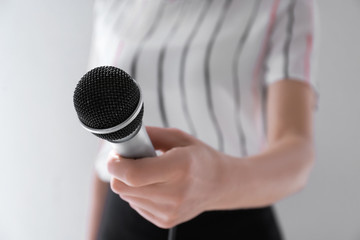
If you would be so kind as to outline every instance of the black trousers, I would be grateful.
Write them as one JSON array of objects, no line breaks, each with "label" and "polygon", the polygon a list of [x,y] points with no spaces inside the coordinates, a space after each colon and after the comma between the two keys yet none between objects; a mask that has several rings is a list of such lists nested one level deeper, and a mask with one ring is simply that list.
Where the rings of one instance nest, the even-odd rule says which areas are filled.
[{"label": "black trousers", "polygon": [[[282,238],[274,213],[271,207],[266,207],[257,209],[222,211],[212,211],[206,212],[187,222],[177,225],[176,240],[187,240],[218,239],[225,240],[230,239],[249,240],[281,240]],[[142,217],[117,195],[112,192],[109,188],[99,231],[98,238],[100,240],[166,240],[168,235],[168,230],[159,228],[154,225]]]}]

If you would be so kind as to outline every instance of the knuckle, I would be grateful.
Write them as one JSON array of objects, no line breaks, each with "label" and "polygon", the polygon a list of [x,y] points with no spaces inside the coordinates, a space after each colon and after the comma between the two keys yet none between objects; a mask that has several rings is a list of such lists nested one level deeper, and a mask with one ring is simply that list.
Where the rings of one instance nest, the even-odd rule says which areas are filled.
[{"label": "knuckle", "polygon": [[135,187],[139,185],[138,179],[136,174],[134,170],[128,169],[125,174],[124,176],[124,180],[127,185],[133,187]]},{"label": "knuckle", "polygon": [[118,193],[120,193],[121,190],[120,185],[118,180],[114,178],[112,178],[110,184],[110,186],[113,192]]},{"label": "knuckle", "polygon": [[162,221],[156,221],[158,222],[154,221],[152,222],[158,227],[163,229],[167,229],[171,227],[166,226],[168,225]]},{"label": "knuckle", "polygon": [[173,216],[169,215],[164,219],[165,220],[159,222],[160,227],[163,228],[168,229],[174,227],[176,224],[175,218]]},{"label": "knuckle", "polygon": [[121,199],[129,203],[130,205],[131,202],[129,198],[126,194],[120,193],[118,194]]},{"label": "knuckle", "polygon": [[183,143],[188,144],[197,144],[198,142],[198,140],[188,133],[180,129],[176,128],[170,128],[171,133],[173,134],[183,141]]},{"label": "knuckle", "polygon": [[185,132],[177,128],[170,128],[169,130],[172,134],[176,136],[180,139],[185,142],[189,140],[189,135]]},{"label": "knuckle", "polygon": [[158,227],[163,229],[167,229],[168,228],[166,224],[163,220],[157,219],[148,219],[148,221],[149,221]]},{"label": "knuckle", "polygon": [[168,130],[174,134],[178,135],[182,135],[185,133],[183,131],[177,128],[169,128]]}]

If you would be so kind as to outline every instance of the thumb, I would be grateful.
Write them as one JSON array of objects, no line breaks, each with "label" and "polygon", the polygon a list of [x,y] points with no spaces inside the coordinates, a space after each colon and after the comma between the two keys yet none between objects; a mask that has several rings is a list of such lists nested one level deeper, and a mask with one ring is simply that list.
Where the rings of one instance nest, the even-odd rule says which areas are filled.
[{"label": "thumb", "polygon": [[153,127],[147,126],[146,129],[147,132],[153,145],[156,150],[160,150],[164,152],[176,147],[182,147],[187,146],[193,143],[193,137],[186,133],[178,129],[172,128],[165,128]]}]

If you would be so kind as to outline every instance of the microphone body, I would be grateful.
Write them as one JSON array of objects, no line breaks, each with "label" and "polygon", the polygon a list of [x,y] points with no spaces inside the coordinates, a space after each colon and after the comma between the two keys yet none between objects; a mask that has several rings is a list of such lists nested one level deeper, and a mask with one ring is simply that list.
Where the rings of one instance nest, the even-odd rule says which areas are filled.
[{"label": "microphone body", "polygon": [[134,158],[155,157],[156,153],[149,137],[144,126],[142,125],[141,125],[134,135],[123,139],[120,139],[119,142],[111,142],[112,145],[115,151],[121,156],[127,158]]}]

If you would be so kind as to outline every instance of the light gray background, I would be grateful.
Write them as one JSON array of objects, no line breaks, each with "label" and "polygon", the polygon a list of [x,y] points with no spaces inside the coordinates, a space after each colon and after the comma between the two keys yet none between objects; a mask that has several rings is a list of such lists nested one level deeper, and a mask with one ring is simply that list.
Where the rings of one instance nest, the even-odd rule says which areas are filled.
[{"label": "light gray background", "polygon": [[[92,2],[84,0],[71,1],[37,0],[30,1],[18,0],[0,0],[0,157],[0,238],[5,240],[20,239],[84,239],[88,214],[92,162],[98,146],[98,140],[83,130],[78,123],[72,104],[72,96],[75,85],[87,68],[88,51],[90,46]],[[291,240],[334,239],[360,240],[360,173],[360,129],[358,125],[360,121],[360,77],[360,0],[319,0],[322,39],[319,63],[320,95],[319,109],[316,116],[316,133],[317,157],[316,164],[306,189],[294,196],[288,198],[277,204],[278,213],[286,238]]]}]

